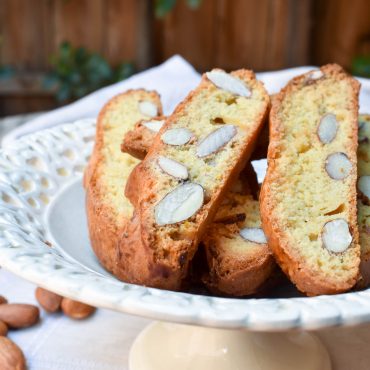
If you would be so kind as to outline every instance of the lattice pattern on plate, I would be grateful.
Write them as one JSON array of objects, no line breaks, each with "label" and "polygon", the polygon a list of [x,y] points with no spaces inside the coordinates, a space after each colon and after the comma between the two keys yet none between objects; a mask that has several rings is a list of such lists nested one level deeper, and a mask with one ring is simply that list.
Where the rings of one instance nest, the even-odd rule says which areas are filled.
[{"label": "lattice pattern on plate", "polygon": [[100,275],[84,268],[79,264],[63,256],[55,248],[50,248],[45,238],[46,233],[45,214],[49,202],[57,196],[60,189],[77,176],[81,176],[91,153],[95,132],[95,120],[81,120],[73,123],[46,130],[24,137],[0,152],[0,264],[8,269],[30,281],[70,297],[98,306],[155,318],[187,323],[223,327],[241,327],[257,330],[282,330],[295,327],[310,328],[317,328],[330,325],[349,324],[370,321],[370,291],[354,292],[340,295],[305,298],[269,299],[234,299],[218,298],[159,290],[124,283],[112,278]]}]

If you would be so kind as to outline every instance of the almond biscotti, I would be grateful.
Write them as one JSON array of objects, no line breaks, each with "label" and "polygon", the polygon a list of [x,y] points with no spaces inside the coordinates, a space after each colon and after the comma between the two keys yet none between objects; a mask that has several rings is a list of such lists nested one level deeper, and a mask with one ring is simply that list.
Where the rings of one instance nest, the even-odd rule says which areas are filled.
[{"label": "almond biscotti", "polygon": [[258,194],[253,195],[250,190],[254,187],[251,183],[256,182],[256,176],[250,164],[242,173],[240,178],[226,195],[216,214],[215,218],[202,240],[202,246],[205,250],[208,268],[203,277],[203,281],[210,290],[218,294],[233,296],[244,296],[253,294],[259,291],[260,289],[270,277],[275,268],[275,263],[264,233],[261,227],[261,223]]},{"label": "almond biscotti", "polygon": [[268,152],[268,169],[260,196],[262,222],[269,244],[280,266],[301,291],[310,295],[342,293],[355,285],[359,274],[360,252],[357,222],[356,200],[357,162],[356,155],[359,82],[346,74],[339,65],[327,65],[319,69],[293,79],[273,100],[270,116],[270,142]]},{"label": "almond biscotti", "polygon": [[[256,175],[250,162],[226,195],[221,204],[212,223],[202,239],[201,245],[205,252],[206,258],[200,268],[203,282],[213,293],[233,296],[244,296],[256,293],[271,275],[275,267],[275,262],[265,240],[261,226],[258,197],[259,187]],[[162,123],[161,119],[144,120],[135,125],[134,130],[127,132],[122,148],[127,145],[124,151],[132,153],[133,149],[137,153],[143,148],[149,148],[152,143],[148,138],[148,131],[153,132],[149,134],[155,136],[154,128],[160,130]]]},{"label": "almond biscotti", "polygon": [[130,222],[133,211],[132,205],[124,195],[124,189],[128,177],[133,168],[139,161],[120,151],[120,146],[122,138],[127,131],[131,130],[140,119],[147,119],[156,117],[162,113],[162,109],[159,96],[156,92],[150,92],[143,90],[131,90],[112,99],[106,104],[100,113],[97,121],[96,140],[93,152],[84,176],[84,184],[86,191],[86,207],[90,239],[93,250],[104,267],[121,279],[131,282],[126,270],[132,268],[119,257],[119,249],[125,224]]},{"label": "almond biscotti", "polygon": [[147,255],[145,275],[141,274],[141,278],[148,284],[178,290],[187,274],[189,264],[208,225],[212,220],[225,193],[236,179],[251,154],[255,140],[262,126],[269,107],[269,98],[262,84],[256,80],[252,71],[241,70],[228,74],[220,70],[214,70],[204,75],[200,84],[176,109],[161,129],[143,162],[134,169],[126,186],[126,194],[133,204],[136,213],[126,231],[126,240],[121,251],[122,258],[126,258],[125,245],[136,251],[142,251]]}]

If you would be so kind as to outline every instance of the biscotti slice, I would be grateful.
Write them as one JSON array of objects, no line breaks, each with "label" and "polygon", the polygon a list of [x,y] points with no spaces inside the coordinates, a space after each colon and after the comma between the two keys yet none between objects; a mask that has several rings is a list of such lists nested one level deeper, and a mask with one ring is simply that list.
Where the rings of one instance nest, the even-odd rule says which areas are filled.
[{"label": "biscotti slice", "polygon": [[159,95],[155,92],[150,92],[143,90],[132,90],[111,99],[100,112],[97,123],[95,146],[84,177],[84,184],[86,191],[86,208],[91,245],[102,265],[119,278],[131,282],[128,270],[132,267],[122,262],[119,257],[119,248],[122,238],[124,225],[130,222],[133,211],[132,205],[124,195],[124,190],[128,176],[134,167],[139,161],[120,151],[120,146],[122,138],[127,131],[131,130],[140,119],[147,119],[161,115],[162,111]]},{"label": "biscotti slice", "polygon": [[280,266],[301,291],[309,295],[330,294],[348,291],[356,282],[359,274],[360,252],[358,235],[356,201],[357,161],[356,155],[359,83],[345,73],[340,66],[332,64],[293,79],[273,100],[270,116],[270,142],[268,152],[268,171],[262,187],[260,200],[262,222],[269,244]]},{"label": "biscotti slice", "polygon": [[153,143],[155,137],[158,133],[164,124],[167,117],[163,116],[148,119],[144,119],[139,121],[132,130],[128,131],[125,135],[121,147],[122,152],[125,152],[137,158],[142,160],[146,155],[150,147]]},{"label": "biscotti slice", "polygon": [[270,277],[276,266],[261,225],[258,194],[252,195],[251,190],[254,186],[249,184],[257,181],[253,169],[248,166],[239,179],[225,197],[205,235],[201,243],[205,250],[208,270],[203,277],[204,284],[214,293],[232,296],[245,296],[257,293]]},{"label": "biscotti slice", "polygon": [[256,80],[252,71],[241,70],[228,74],[220,70],[214,70],[204,75],[200,84],[174,111],[160,131],[143,162],[135,168],[127,184],[126,194],[135,207],[135,215],[127,231],[127,244],[136,250],[145,250],[148,256],[147,282],[155,282],[156,286],[179,289],[182,281],[186,276],[189,264],[208,225],[211,221],[225,193],[236,179],[251,154],[255,140],[262,126],[269,107],[269,97],[262,84]]}]

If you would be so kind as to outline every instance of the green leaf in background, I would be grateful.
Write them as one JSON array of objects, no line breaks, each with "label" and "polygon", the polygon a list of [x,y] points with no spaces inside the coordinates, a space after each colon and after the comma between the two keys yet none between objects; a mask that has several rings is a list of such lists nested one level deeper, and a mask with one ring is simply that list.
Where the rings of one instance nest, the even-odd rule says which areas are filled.
[{"label": "green leaf in background", "polygon": [[[155,0],[155,16],[158,18],[164,18],[168,13],[172,11],[176,4],[177,0]],[[186,0],[186,3],[189,8],[194,9],[198,8],[201,4],[203,0]]]},{"label": "green leaf in background", "polygon": [[124,62],[117,66],[117,68],[112,68],[106,60],[101,55],[89,51],[83,47],[73,48],[69,42],[63,42],[60,46],[58,52],[50,58],[53,69],[46,77],[43,84],[45,88],[51,88],[56,86],[57,90],[56,96],[58,101],[63,102],[83,97],[87,94],[109,84],[119,81],[128,77],[134,73],[134,66],[130,63]]},{"label": "green leaf in background", "polygon": [[202,1],[203,0],[187,0],[187,5],[192,9],[196,9],[201,5]]},{"label": "green leaf in background", "polygon": [[370,55],[366,55],[364,56],[358,56],[354,58],[352,62],[352,66],[351,70],[354,75],[370,78]]},{"label": "green leaf in background", "polygon": [[155,0],[155,14],[157,18],[162,18],[173,9],[176,4],[176,0]]},{"label": "green leaf in background", "polygon": [[134,65],[131,63],[120,63],[122,64],[118,65],[114,71],[112,80],[115,82],[118,82],[127,78],[133,74],[135,70],[134,69]]},{"label": "green leaf in background", "polygon": [[14,68],[8,65],[0,65],[0,79],[6,79],[10,78],[14,75],[15,71]]}]

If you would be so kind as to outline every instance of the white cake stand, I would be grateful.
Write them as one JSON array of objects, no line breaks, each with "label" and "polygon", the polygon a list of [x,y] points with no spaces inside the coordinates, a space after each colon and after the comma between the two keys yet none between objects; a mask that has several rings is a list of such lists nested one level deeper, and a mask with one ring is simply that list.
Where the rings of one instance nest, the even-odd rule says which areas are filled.
[{"label": "white cake stand", "polygon": [[131,350],[130,370],[234,369],[283,370],[298,369],[327,370],[331,368],[327,352],[317,338],[307,331],[336,325],[352,325],[370,321],[370,290],[339,295],[314,297],[283,297],[259,299],[231,299],[153,289],[120,282],[104,270],[97,261],[90,248],[87,233],[84,204],[84,193],[81,183],[82,173],[91,152],[95,130],[95,121],[85,120],[43,131],[26,137],[0,152],[0,265],[37,285],[74,299],[96,306],[159,320],[147,328],[138,336]]}]

